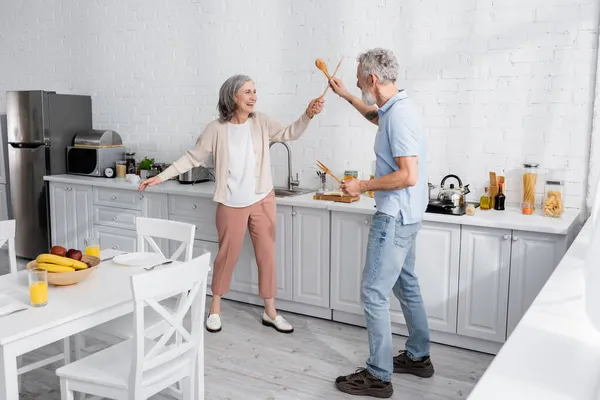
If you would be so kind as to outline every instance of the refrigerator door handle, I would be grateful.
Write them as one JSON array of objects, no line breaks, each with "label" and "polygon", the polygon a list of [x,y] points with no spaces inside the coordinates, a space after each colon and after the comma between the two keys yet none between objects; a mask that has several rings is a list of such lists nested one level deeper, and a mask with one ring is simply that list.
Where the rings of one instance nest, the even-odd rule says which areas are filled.
[{"label": "refrigerator door handle", "polygon": [[42,143],[20,143],[10,142],[9,145],[17,149],[34,149],[40,147],[45,145]]}]

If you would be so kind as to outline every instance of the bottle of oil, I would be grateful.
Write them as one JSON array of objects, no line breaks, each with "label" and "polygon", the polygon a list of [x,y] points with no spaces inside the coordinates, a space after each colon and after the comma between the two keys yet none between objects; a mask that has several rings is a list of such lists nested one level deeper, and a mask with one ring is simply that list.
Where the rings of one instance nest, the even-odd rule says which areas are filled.
[{"label": "bottle of oil", "polygon": [[503,189],[503,185],[501,182],[499,185],[499,191],[495,198],[495,202],[494,207],[495,210],[504,210],[505,208],[505,196],[502,191]]},{"label": "bottle of oil", "polygon": [[491,207],[491,198],[489,193],[489,189],[486,185],[485,189],[485,193],[481,196],[480,201],[480,209],[483,210],[489,210]]}]

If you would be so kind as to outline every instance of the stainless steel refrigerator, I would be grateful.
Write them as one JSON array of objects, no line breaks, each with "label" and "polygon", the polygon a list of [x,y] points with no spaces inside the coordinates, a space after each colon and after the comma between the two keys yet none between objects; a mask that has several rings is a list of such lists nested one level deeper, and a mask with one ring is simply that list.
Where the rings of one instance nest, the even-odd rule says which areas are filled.
[{"label": "stainless steel refrigerator", "polygon": [[90,96],[68,95],[38,90],[39,91],[9,91],[6,96],[7,118],[8,185],[11,215],[16,221],[16,232],[15,243],[17,256],[32,259],[41,253],[49,252],[51,240],[49,228],[49,202],[47,185],[43,179],[44,175],[66,174],[66,147],[72,144],[73,139],[77,132],[92,129],[92,109]]}]

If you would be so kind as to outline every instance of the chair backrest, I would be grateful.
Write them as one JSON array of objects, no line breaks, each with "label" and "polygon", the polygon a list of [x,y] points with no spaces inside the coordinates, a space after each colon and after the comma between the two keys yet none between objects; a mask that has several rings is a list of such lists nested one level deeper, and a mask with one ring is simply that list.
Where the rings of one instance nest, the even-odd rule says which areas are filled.
[{"label": "chair backrest", "polygon": [[[174,374],[181,372],[180,368],[173,368],[176,364],[183,363],[193,376],[200,347],[203,346],[203,325],[210,257],[210,252],[190,261],[177,264],[172,267],[138,274],[131,277],[131,283],[134,305],[134,317],[135,329],[132,367],[130,373],[130,398],[141,398],[143,391],[142,384],[147,374],[152,374],[155,380],[158,375],[161,381],[168,381],[170,386]],[[149,350],[145,348],[146,340],[145,335],[144,306],[150,307],[160,315],[168,325],[163,334]],[[172,313],[160,304],[159,301],[179,295],[177,309]],[[187,330],[182,322],[188,311],[191,315],[191,331]],[[172,338],[175,333],[178,338]]]},{"label": "chair backrest", "polygon": [[15,220],[7,220],[5,221],[0,221],[0,247],[4,246],[5,243],[8,242],[8,251],[10,267],[10,274],[17,274],[17,266],[15,244],[15,240],[16,224]]},{"label": "chair backrest", "polygon": [[181,242],[178,248],[168,259],[177,260],[185,250],[184,262],[192,259],[193,255],[193,248],[195,229],[195,225],[181,222],[142,217],[136,217],[137,244],[137,249],[140,253],[146,251],[146,244],[149,244],[153,251],[165,256],[153,238],[159,238]]}]

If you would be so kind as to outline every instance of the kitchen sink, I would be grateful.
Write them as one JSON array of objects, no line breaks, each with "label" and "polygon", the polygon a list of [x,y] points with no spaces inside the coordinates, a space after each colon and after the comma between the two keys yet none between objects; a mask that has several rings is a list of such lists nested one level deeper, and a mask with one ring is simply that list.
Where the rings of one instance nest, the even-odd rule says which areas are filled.
[{"label": "kitchen sink", "polygon": [[297,196],[310,193],[316,191],[313,189],[298,189],[290,190],[286,188],[275,188],[275,196],[278,197],[290,197]]}]

